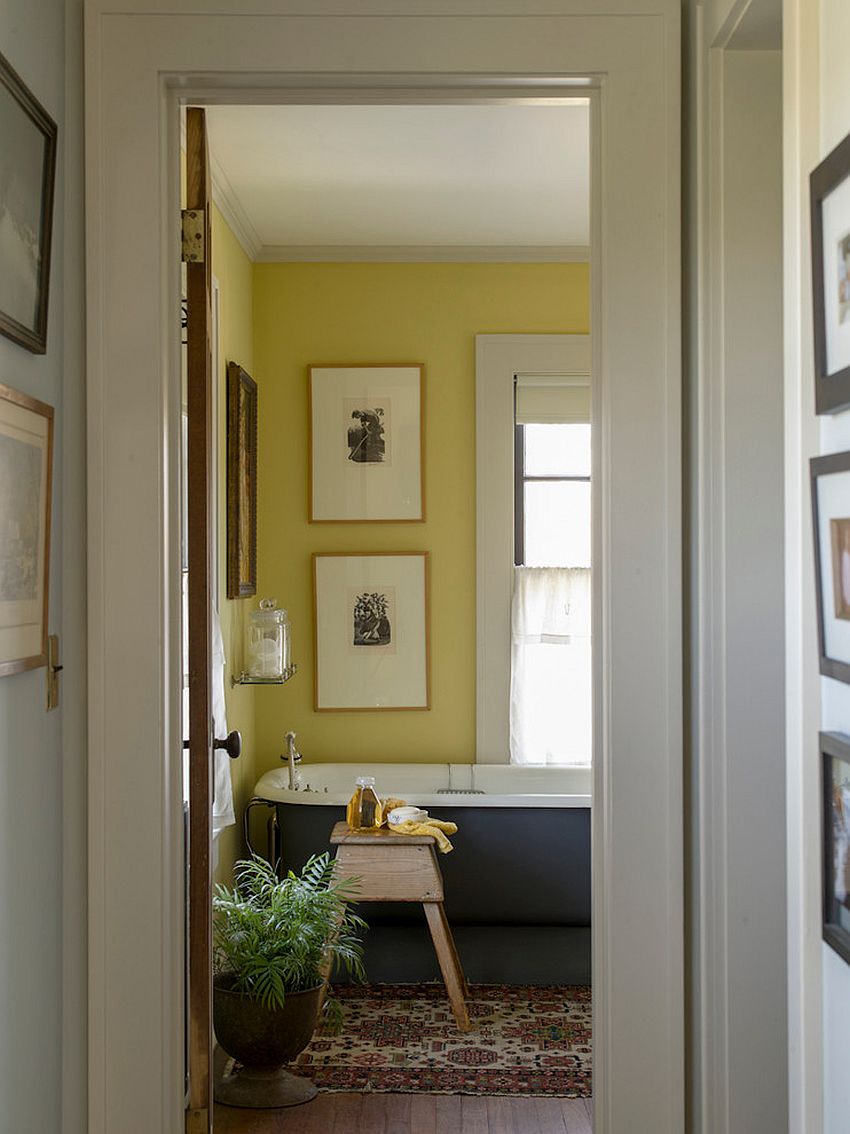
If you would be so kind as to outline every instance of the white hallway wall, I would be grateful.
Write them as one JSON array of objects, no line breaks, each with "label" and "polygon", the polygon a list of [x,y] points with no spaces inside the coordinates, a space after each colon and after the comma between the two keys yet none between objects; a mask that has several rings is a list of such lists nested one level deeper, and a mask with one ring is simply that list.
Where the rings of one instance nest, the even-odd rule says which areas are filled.
[{"label": "white hallway wall", "polygon": [[81,2],[60,0],[4,0],[0,7],[0,50],[60,126],[47,354],[39,357],[0,336],[0,380],[56,407],[53,523],[50,574],[50,632],[60,634],[63,665],[60,710],[45,712],[45,669],[0,679],[0,1132],[85,1132],[85,786],[84,747],[85,697],[83,639],[85,611],[83,368],[82,364],[81,81]]},{"label": "white hallway wall", "polygon": [[688,357],[686,478],[689,488],[689,687],[688,774],[690,1035],[689,1134],[759,1134],[787,1129],[787,1055],[784,832],[785,787],[783,773],[784,627],[777,613],[783,606],[782,367],[781,57],[777,50],[738,50],[736,28],[747,9],[746,0],[695,0],[688,5],[687,218],[686,288]]},{"label": "white hallway wall", "polygon": [[[823,1088],[824,1134],[844,1134],[850,1122],[850,1078],[847,1061],[850,1048],[850,967],[829,947],[822,942],[823,1054]],[[845,50],[850,41],[850,4],[845,0],[820,0],[820,48],[821,54],[820,83],[820,157],[826,156],[850,131],[850,83]],[[826,730],[850,733],[850,686],[829,678],[821,678],[822,725]],[[827,453],[850,450],[850,411],[820,419],[820,452]]]},{"label": "white hallway wall", "polygon": [[850,733],[850,686],[818,675],[810,508],[808,498],[808,457],[850,449],[850,412],[817,418],[814,413],[808,177],[813,167],[850,132],[850,77],[844,56],[850,37],[850,7],[845,0],[785,0],[785,119],[786,153],[785,187],[786,359],[786,470],[788,587],[786,594],[789,631],[787,671],[789,681],[788,736],[789,900],[789,981],[791,1020],[791,1134],[822,1130],[824,1134],[846,1134],[850,1112],[850,1078],[847,1074],[847,1053],[850,1049],[850,968],[821,940],[819,775],[818,728]]}]

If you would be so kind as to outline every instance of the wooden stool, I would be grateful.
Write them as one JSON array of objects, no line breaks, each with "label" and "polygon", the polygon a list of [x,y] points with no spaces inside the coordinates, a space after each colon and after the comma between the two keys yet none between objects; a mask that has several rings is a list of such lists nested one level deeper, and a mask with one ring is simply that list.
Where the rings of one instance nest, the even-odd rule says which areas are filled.
[{"label": "wooden stool", "polygon": [[345,822],[337,822],[333,829],[329,842],[337,847],[336,860],[341,875],[358,879],[357,902],[421,902],[423,907],[452,1010],[459,1030],[465,1032],[471,1029],[467,1007],[468,989],[443,904],[443,881],[437,858],[434,838],[429,836],[395,834],[385,830],[369,832],[352,831]]}]

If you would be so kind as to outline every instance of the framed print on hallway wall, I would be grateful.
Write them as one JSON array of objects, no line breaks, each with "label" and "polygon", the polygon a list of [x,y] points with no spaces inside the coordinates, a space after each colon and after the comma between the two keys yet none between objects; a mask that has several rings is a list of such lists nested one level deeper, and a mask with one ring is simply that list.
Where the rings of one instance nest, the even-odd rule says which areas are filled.
[{"label": "framed print on hallway wall", "polygon": [[255,595],[257,587],[257,446],[258,404],[256,383],[238,363],[229,361],[227,372],[227,598],[241,598]]},{"label": "framed print on hallway wall", "polygon": [[0,384],[0,677],[47,665],[49,563],[54,412],[52,407]]},{"label": "framed print on hallway wall", "polygon": [[0,54],[0,332],[34,353],[45,353],[46,347],[50,257],[57,139],[57,126],[4,57]]},{"label": "framed print on hallway wall", "polygon": [[309,522],[415,522],[424,520],[423,431],[424,368],[422,364],[362,364],[354,365],[310,365],[308,387],[310,409]]},{"label": "framed print on hallway wall", "polygon": [[820,733],[820,743],[822,778],[822,918],[823,938],[846,962],[850,963],[850,737],[836,733]]},{"label": "framed print on hallway wall", "polygon": [[313,555],[314,610],[314,706],[317,711],[337,711],[426,710],[430,708],[429,671],[428,554],[420,552],[393,553],[317,553]]},{"label": "framed print on hallway wall", "polygon": [[850,134],[810,174],[810,196],[815,367],[816,412],[820,414],[837,412],[850,407]]},{"label": "framed print on hallway wall", "polygon": [[819,652],[821,673],[846,683],[850,683],[850,451],[813,458],[810,463]]}]

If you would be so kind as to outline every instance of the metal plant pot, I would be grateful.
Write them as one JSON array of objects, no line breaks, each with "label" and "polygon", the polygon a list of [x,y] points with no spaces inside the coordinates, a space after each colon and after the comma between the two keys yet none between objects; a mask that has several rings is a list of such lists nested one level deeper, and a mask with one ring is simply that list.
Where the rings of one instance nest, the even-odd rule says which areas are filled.
[{"label": "metal plant pot", "polygon": [[302,992],[288,993],[282,1007],[268,1009],[258,999],[232,990],[233,976],[224,974],[214,980],[213,1018],[216,1037],[221,1046],[242,1068],[231,1075],[217,1080],[214,1089],[215,1100],[226,1105],[251,1108],[272,1108],[289,1106],[308,1101],[317,1095],[317,1089],[309,1080],[291,1074],[284,1067],[308,1046],[316,1026],[323,985]]}]

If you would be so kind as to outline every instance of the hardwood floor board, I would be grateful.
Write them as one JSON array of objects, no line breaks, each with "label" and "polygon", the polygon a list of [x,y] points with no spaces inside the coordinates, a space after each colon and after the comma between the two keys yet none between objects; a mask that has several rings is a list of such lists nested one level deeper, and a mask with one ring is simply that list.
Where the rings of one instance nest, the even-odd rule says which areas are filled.
[{"label": "hardwood floor board", "polygon": [[462,1134],[462,1101],[459,1095],[438,1095],[432,1096],[435,1100],[435,1110],[439,1134]]},{"label": "hardwood floor board", "polygon": [[515,1098],[509,1098],[510,1106],[511,1134],[549,1134],[549,1130],[541,1124],[538,1104],[541,1100],[534,1098]]},{"label": "hardwood floor board", "polygon": [[535,1112],[542,1134],[566,1134],[567,1129],[559,1099],[542,1097],[534,1100]]},{"label": "hardwood floor board", "polygon": [[568,1134],[592,1134],[592,1123],[584,1099],[561,1099],[562,1112]]},{"label": "hardwood floor board", "polygon": [[437,1112],[437,1095],[415,1094],[410,1097],[410,1129],[418,1134],[439,1134],[443,1134],[444,1128],[442,1124],[438,1127]]},{"label": "hardwood floor board", "polygon": [[592,1134],[592,1100],[496,1096],[478,1096],[326,1092],[302,1106],[270,1111],[222,1107],[215,1107],[215,1134]]},{"label": "hardwood floor board", "polygon": [[461,1127],[462,1134],[488,1134],[487,1099],[480,1096],[461,1096],[461,1114],[462,1118]]},{"label": "hardwood floor board", "polygon": [[275,1112],[268,1112],[278,1115],[278,1125],[270,1128],[276,1134],[328,1134],[333,1130],[338,1095],[321,1093],[309,1103]]},{"label": "hardwood floor board", "polygon": [[512,1134],[511,1098],[507,1097],[494,1096],[485,1098],[488,1124],[488,1134]]},{"label": "hardwood floor board", "polygon": [[360,1126],[363,1103],[363,1095],[358,1093],[341,1093],[332,1095],[335,1100],[335,1108],[333,1125],[328,1127],[327,1134],[352,1134]]},{"label": "hardwood floor board", "polygon": [[368,1093],[363,1095],[359,1123],[361,1130],[370,1134],[387,1134],[386,1115],[386,1103],[387,1095],[375,1093]]},{"label": "hardwood floor board", "polygon": [[386,1134],[410,1134],[411,1128],[411,1102],[412,1096],[408,1094],[399,1094],[395,1095],[385,1095]]}]

